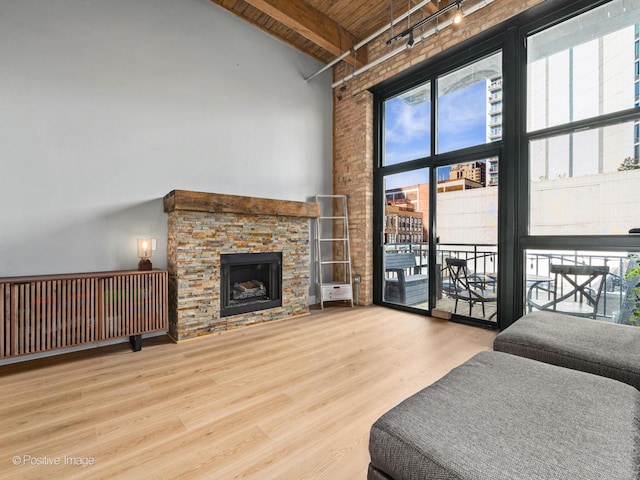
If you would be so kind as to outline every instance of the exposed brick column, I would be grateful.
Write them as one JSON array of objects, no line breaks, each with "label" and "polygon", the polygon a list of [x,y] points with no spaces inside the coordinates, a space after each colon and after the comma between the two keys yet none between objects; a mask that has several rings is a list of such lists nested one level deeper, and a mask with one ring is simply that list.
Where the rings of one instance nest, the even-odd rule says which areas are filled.
[{"label": "exposed brick column", "polygon": [[354,96],[348,94],[336,96],[334,100],[334,152],[333,189],[336,194],[348,195],[349,231],[353,274],[361,276],[358,301],[360,305],[368,305],[372,303],[373,262],[372,258],[373,210],[373,141],[372,137],[373,127],[373,106],[372,95],[366,90]]}]

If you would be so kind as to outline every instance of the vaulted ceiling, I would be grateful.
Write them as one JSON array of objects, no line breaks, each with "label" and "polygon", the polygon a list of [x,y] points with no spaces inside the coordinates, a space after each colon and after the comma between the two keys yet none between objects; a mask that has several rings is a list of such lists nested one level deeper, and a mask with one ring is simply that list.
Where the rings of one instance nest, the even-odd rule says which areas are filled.
[{"label": "vaulted ceiling", "polygon": [[[412,13],[395,26],[398,31],[426,18],[455,0],[272,0],[210,0],[275,37],[325,64],[329,63],[341,54],[349,51],[360,42],[381,29],[389,26],[392,18],[397,18],[413,8]],[[366,48],[359,48],[354,60],[352,55],[344,60],[361,65],[367,63]]]}]

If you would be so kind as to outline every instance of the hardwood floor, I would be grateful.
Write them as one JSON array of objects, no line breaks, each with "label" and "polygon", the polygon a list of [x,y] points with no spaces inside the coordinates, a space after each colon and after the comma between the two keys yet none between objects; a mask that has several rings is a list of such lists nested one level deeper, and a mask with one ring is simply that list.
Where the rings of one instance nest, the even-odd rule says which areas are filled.
[{"label": "hardwood floor", "polygon": [[[62,478],[191,479],[365,479],[369,459],[367,448],[370,426],[380,415],[411,394],[423,388],[475,354],[491,347],[495,332],[373,306],[353,308],[341,307],[315,311],[310,315],[174,344],[163,337],[144,340],[142,352],[134,353],[124,344],[0,367],[2,398],[0,405],[0,479]],[[14,466],[14,457],[22,463]]]}]

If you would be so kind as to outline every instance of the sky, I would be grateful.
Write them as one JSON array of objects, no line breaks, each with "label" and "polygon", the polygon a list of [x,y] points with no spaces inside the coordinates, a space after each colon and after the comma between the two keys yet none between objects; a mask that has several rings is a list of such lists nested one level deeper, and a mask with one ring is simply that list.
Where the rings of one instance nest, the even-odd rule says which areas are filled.
[{"label": "sky", "polygon": [[[438,152],[443,153],[467,147],[486,143],[487,104],[485,80],[464,88],[459,89],[439,98],[438,109]],[[429,156],[430,140],[430,102],[426,101],[413,106],[409,105],[399,96],[386,102],[385,109],[385,165],[391,165],[406,161]],[[394,188],[428,182],[427,169],[415,172],[394,175],[386,179],[386,189]],[[447,172],[439,171],[439,178],[444,174],[448,179],[448,168]]]}]

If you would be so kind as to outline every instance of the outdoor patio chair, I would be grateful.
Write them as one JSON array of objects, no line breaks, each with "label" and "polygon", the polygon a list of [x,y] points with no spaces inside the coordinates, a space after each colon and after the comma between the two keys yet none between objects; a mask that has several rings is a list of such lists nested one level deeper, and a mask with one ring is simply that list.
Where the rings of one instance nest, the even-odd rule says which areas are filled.
[{"label": "outdoor patio chair", "polygon": [[545,293],[549,293],[542,302],[533,295],[532,288],[529,292],[527,301],[530,308],[540,310],[550,310],[575,316],[596,318],[598,305],[609,269],[608,266],[574,265],[564,265],[550,264],[550,272],[553,278],[553,282],[549,290],[545,289]]},{"label": "outdoor patio chair", "polygon": [[413,305],[428,301],[428,276],[421,273],[422,267],[417,265],[415,254],[411,252],[406,253],[385,253],[385,270],[388,275],[385,276],[385,292],[384,299],[386,302],[397,303],[404,305]]},{"label": "outdoor patio chair", "polygon": [[486,289],[490,284],[485,276],[481,276],[476,274],[469,274],[467,266],[467,260],[455,258],[446,258],[445,261],[449,280],[443,290],[449,297],[455,299],[454,313],[457,313],[458,301],[469,302],[469,316],[471,316],[474,304],[480,304],[482,307],[482,316],[486,317],[485,307],[485,303],[497,302],[497,298],[495,289]]}]

